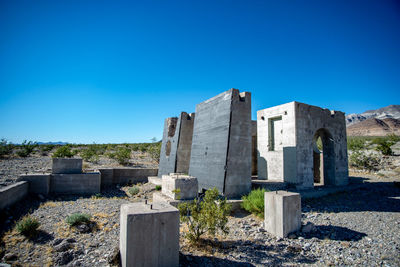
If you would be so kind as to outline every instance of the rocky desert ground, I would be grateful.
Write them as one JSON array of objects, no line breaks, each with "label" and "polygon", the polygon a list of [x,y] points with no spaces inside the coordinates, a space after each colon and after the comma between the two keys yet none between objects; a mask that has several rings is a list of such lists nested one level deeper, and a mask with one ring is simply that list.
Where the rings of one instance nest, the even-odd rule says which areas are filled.
[{"label": "rocky desert ground", "polygon": [[[180,258],[180,266],[292,266],[297,265],[332,266],[400,266],[400,178],[399,174],[400,142],[393,146],[394,156],[384,156],[374,152],[380,161],[374,170],[368,171],[352,167],[350,171],[351,190],[315,199],[302,200],[302,230],[285,238],[277,238],[264,231],[262,219],[243,210],[236,211],[230,215],[228,221],[229,231],[228,235],[206,236],[198,246],[191,245],[184,237],[186,229],[181,225]],[[0,218],[0,261],[15,266],[118,266],[119,224],[119,210],[121,204],[149,199],[158,188],[149,183],[136,185],[140,192],[134,196],[129,193],[130,185],[119,185],[106,189],[100,194],[85,197],[67,196],[33,196],[2,212]],[[38,152],[24,158],[15,156],[0,160],[0,182],[3,186],[14,182],[18,175],[29,172],[46,172],[50,170],[51,162],[50,154],[44,157]],[[33,238],[28,239],[18,233],[14,224],[28,214],[40,221],[39,234]],[[85,228],[70,228],[66,222],[66,216],[76,212],[91,214],[91,224]],[[132,166],[153,167],[157,165],[147,152],[133,151],[128,164]],[[84,162],[84,168],[88,170],[109,166],[119,166],[118,162],[102,155],[94,162]]]}]

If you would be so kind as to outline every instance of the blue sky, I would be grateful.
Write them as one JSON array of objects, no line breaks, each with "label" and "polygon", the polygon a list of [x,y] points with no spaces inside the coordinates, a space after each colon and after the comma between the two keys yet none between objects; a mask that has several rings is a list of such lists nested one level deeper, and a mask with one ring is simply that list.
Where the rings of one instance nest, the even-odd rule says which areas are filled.
[{"label": "blue sky", "polygon": [[20,142],[25,139],[39,141],[64,141],[76,143],[96,143],[149,142],[154,136],[161,140],[164,118],[178,115],[180,111],[195,112],[195,105],[228,89],[235,88],[252,93],[253,119],[257,110],[292,101],[297,101],[350,113],[358,113],[400,102],[400,5],[398,1],[169,1],[38,1],[0,0],[0,136],[14,142]]}]

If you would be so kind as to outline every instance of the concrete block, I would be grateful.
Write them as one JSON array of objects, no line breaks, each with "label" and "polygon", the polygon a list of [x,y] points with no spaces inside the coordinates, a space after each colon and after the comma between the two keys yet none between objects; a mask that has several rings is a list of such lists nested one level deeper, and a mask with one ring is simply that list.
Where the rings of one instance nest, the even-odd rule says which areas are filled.
[{"label": "concrete block", "polygon": [[51,193],[62,194],[91,194],[100,193],[101,188],[100,173],[85,173],[81,174],[55,174],[51,175],[50,190]]},{"label": "concrete block", "polygon": [[29,182],[29,192],[35,194],[40,194],[45,195],[49,194],[50,190],[50,174],[25,174],[27,175],[22,175],[16,180],[19,181],[25,181]]},{"label": "concrete block", "polygon": [[156,176],[158,172],[158,169],[142,168],[114,168],[113,171],[113,184],[118,184],[139,183],[144,183],[148,182],[148,177],[151,176]]},{"label": "concrete block", "polygon": [[0,188],[0,210],[4,209],[11,206],[17,202],[22,200],[28,195],[29,189],[29,183],[25,181],[20,181],[8,186]]},{"label": "concrete block", "polygon": [[191,156],[190,160],[189,175],[197,177],[199,185],[199,190],[208,189],[215,187],[226,197],[239,197],[249,192],[251,188],[251,168],[252,162],[251,149],[252,143],[251,133],[252,129],[251,120],[251,95],[247,92],[239,93],[238,89],[231,89],[199,104],[196,107],[196,118],[194,125]]},{"label": "concrete block", "polygon": [[272,192],[266,192],[264,197],[265,205],[265,219],[264,223],[265,225],[265,229],[270,233],[278,237],[282,238],[287,237],[288,234],[299,230],[301,226],[301,198],[299,193],[295,193],[284,191],[274,191]]},{"label": "concrete block", "polygon": [[155,203],[151,206],[143,203],[133,203],[131,204],[124,204],[121,206],[120,221],[120,249],[122,264],[123,267],[128,266],[179,266],[179,211],[170,205],[162,203]]},{"label": "concrete block", "polygon": [[162,179],[156,176],[149,176],[148,178],[148,182],[153,184],[157,186],[158,185],[160,185],[161,187],[162,183]]},{"label": "concrete block", "polygon": [[53,158],[52,161],[52,173],[55,174],[77,174],[82,173],[82,159],[80,158]]},{"label": "concrete block", "polygon": [[194,113],[181,112],[180,117],[173,117],[165,119],[163,136],[160,157],[158,177],[166,174],[179,172],[188,174],[192,143],[193,129],[195,117]]},{"label": "concrete block", "polygon": [[[167,196],[173,199],[181,199],[183,200],[196,198],[198,193],[198,182],[196,177],[190,176],[182,174],[176,173],[170,173],[172,174],[162,176],[162,193]],[[177,193],[174,191],[178,190],[181,192]]]}]

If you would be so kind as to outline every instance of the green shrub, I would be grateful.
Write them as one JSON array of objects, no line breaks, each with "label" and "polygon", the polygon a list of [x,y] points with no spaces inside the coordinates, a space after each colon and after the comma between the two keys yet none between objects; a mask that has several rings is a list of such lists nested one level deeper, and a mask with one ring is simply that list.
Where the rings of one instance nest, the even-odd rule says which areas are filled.
[{"label": "green shrub", "polygon": [[162,188],[162,186],[160,185],[156,185],[155,189],[158,191],[160,191]]},{"label": "green shrub", "polygon": [[74,213],[73,213],[66,218],[66,222],[71,226],[81,225],[82,224],[86,224],[90,223],[91,216],[90,214]]},{"label": "green shrub", "polygon": [[133,186],[129,188],[128,191],[131,196],[133,196],[139,193],[140,189],[136,186]]},{"label": "green shrub", "polygon": [[12,154],[14,146],[14,145],[10,143],[5,139],[1,139],[0,142],[0,158],[6,156],[4,155],[8,155]]},{"label": "green shrub", "polygon": [[356,168],[363,169],[370,171],[376,170],[379,165],[379,160],[376,156],[371,153],[368,154],[364,151],[358,151],[351,153],[349,157],[349,165]]},{"label": "green shrub", "polygon": [[366,149],[366,143],[364,139],[356,137],[352,137],[347,140],[347,142],[348,150],[355,151]]},{"label": "green shrub", "polygon": [[181,203],[177,206],[180,212],[180,218],[182,222],[186,223],[188,227],[188,231],[185,236],[192,243],[197,243],[203,234],[207,233],[214,236],[217,231],[220,231],[225,234],[228,233],[228,228],[226,225],[228,221],[227,217],[230,213],[231,207],[226,201],[226,198],[223,199],[219,198],[219,191],[215,188],[206,191],[203,201],[197,198],[194,201]]},{"label": "green shrub", "polygon": [[70,158],[74,156],[76,154],[71,150],[70,146],[67,145],[59,147],[53,154],[52,157],[55,158]]},{"label": "green shrub", "polygon": [[131,150],[128,148],[123,147],[119,147],[117,151],[114,153],[114,157],[118,162],[118,163],[122,165],[126,165],[128,164],[131,157]]},{"label": "green shrub", "polygon": [[387,137],[375,138],[372,142],[377,145],[375,149],[379,152],[380,152],[384,155],[393,155],[393,150],[392,152],[391,146],[395,144],[396,143],[395,138],[396,137],[391,136]]},{"label": "green shrub", "polygon": [[241,206],[246,210],[252,213],[261,218],[265,217],[264,216],[264,193],[267,191],[264,189],[256,189],[251,191],[249,195],[245,196],[242,197],[243,202],[242,202]]},{"label": "green shrub", "polygon": [[19,233],[27,237],[32,237],[37,234],[37,229],[40,225],[39,221],[36,219],[29,216],[28,216],[26,217],[25,217],[16,224],[16,228]]},{"label": "green shrub", "polygon": [[160,157],[161,146],[161,142],[157,143],[155,143],[150,146],[148,150],[148,153],[151,158],[158,163],[159,163]]},{"label": "green shrub", "polygon": [[32,142],[32,141],[27,142],[27,140],[24,140],[22,144],[19,147],[18,152],[17,150],[17,155],[21,157],[27,157],[32,153],[35,148],[36,147],[38,146],[36,142]]},{"label": "green shrub", "polygon": [[99,161],[99,154],[101,154],[101,150],[99,150],[96,146],[90,145],[88,148],[84,149],[80,152],[80,156],[86,161],[93,162],[95,163]]}]

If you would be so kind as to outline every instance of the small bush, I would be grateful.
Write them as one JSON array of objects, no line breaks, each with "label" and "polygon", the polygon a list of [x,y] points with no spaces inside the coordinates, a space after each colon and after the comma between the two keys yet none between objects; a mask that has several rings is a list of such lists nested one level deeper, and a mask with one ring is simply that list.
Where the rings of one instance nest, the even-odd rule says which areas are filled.
[{"label": "small bush", "polygon": [[8,155],[12,154],[14,146],[14,145],[10,143],[5,139],[1,139],[0,142],[0,158],[5,156]]},{"label": "small bush", "polygon": [[375,149],[379,152],[380,152],[384,155],[393,155],[393,150],[392,152],[391,146],[395,144],[396,142],[389,137],[389,138],[375,138],[373,141],[373,143],[377,145]]},{"label": "small bush", "polygon": [[357,151],[350,154],[349,159],[349,165],[356,168],[363,169],[370,171],[376,170],[379,165],[379,160],[376,156],[371,153],[368,154],[364,151]]},{"label": "small bush", "polygon": [[29,217],[25,217],[16,224],[16,228],[19,233],[27,237],[32,237],[37,234],[37,229],[40,225],[39,221],[37,219],[27,216]]},{"label": "small bush", "polygon": [[162,186],[160,185],[156,185],[155,189],[158,191],[160,191],[162,188]]},{"label": "small bush", "polygon": [[19,147],[18,152],[17,150],[17,155],[21,157],[27,157],[32,153],[35,148],[36,147],[38,146],[36,142],[32,142],[32,141],[27,142],[27,140],[24,140],[22,144]]},{"label": "small bush", "polygon": [[347,141],[348,150],[355,151],[361,150],[366,148],[366,144],[365,140],[360,138],[354,137],[353,138],[349,138]]},{"label": "small bush", "polygon": [[140,189],[136,186],[133,186],[129,188],[128,191],[131,196],[133,196],[139,193]]},{"label": "small bush", "polygon": [[90,214],[74,213],[72,214],[66,218],[66,221],[71,227],[74,226],[82,224],[86,224],[90,223],[91,216]]},{"label": "small bush", "polygon": [[206,191],[203,201],[197,198],[194,201],[181,203],[177,206],[180,212],[180,218],[182,222],[186,223],[188,227],[188,231],[185,236],[192,243],[197,243],[203,234],[207,233],[214,236],[217,231],[220,231],[225,234],[228,233],[228,228],[226,225],[228,221],[227,217],[230,213],[231,207],[226,201],[226,199],[220,199],[218,190],[216,188]]},{"label": "small bush", "polygon": [[56,147],[56,145],[50,144],[42,144],[44,145],[40,145],[39,148],[42,155],[46,155]]},{"label": "small bush", "polygon": [[75,154],[71,149],[69,146],[65,145],[66,146],[62,146],[57,149],[52,156],[54,158],[70,158],[74,156]]},{"label": "small bush", "polygon": [[85,149],[80,152],[80,156],[86,161],[92,162],[95,163],[99,161],[99,154],[101,154],[101,151],[96,148],[97,147],[92,145]]},{"label": "small bush", "polygon": [[264,189],[256,189],[251,191],[249,195],[245,196],[242,197],[243,202],[241,205],[244,209],[252,213],[261,218],[265,217],[264,216],[264,193],[267,191]]},{"label": "small bush", "polygon": [[117,161],[118,163],[122,165],[126,165],[128,164],[131,157],[131,151],[129,148],[123,147],[119,147],[117,151],[114,153],[114,157]]},{"label": "small bush", "polygon": [[148,150],[148,152],[150,156],[155,162],[159,163],[160,157],[161,146],[161,142],[157,143],[155,143],[150,146]]}]

